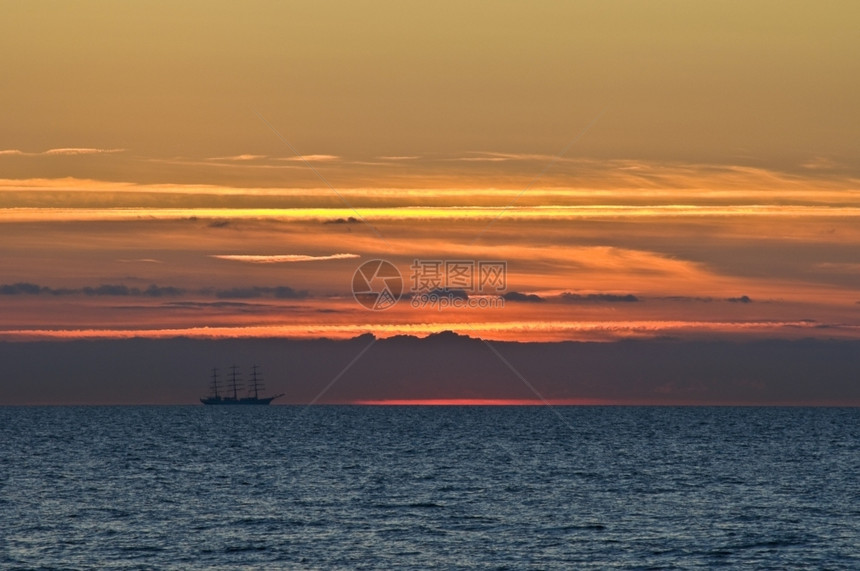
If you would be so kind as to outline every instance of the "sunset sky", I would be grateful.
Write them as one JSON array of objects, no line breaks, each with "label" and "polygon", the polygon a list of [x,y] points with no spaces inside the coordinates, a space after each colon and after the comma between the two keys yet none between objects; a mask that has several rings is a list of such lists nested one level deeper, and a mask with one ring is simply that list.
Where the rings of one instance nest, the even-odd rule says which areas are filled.
[{"label": "sunset sky", "polygon": [[[673,339],[693,341],[822,340],[860,341],[860,35],[860,7],[854,2],[573,2],[309,3],[253,2],[112,3],[7,2],[0,14],[0,342],[192,337],[204,339],[350,339],[369,332],[379,338],[450,331],[492,341],[547,342]],[[408,295],[386,311],[369,311],[352,297],[353,276],[361,263],[386,259],[400,271],[408,294],[415,260],[504,261],[507,269],[503,303],[492,307],[416,308]]]}]

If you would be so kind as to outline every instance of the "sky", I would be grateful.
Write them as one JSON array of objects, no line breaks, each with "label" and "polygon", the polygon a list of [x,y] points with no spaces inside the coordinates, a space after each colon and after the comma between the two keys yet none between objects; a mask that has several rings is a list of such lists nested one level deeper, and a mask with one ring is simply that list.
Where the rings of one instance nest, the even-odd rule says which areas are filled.
[{"label": "sky", "polygon": [[[368,334],[380,339],[454,332],[491,343],[623,343],[667,340],[692,343],[860,342],[860,62],[856,2],[569,2],[311,3],[252,2],[4,3],[0,46],[0,344],[37,346],[53,356],[62,342],[152,339],[166,347],[178,337],[217,342],[347,340]],[[379,267],[381,259],[400,272],[396,304],[369,309],[353,294],[360,274],[374,295],[395,283],[366,273]],[[46,376],[80,365],[73,358],[50,357]],[[481,267],[502,263],[504,280],[481,280]],[[474,271],[430,280],[432,267]],[[503,398],[485,384],[471,398]],[[446,399],[449,394],[419,389],[421,399]],[[386,394],[370,391],[351,400],[386,400]],[[442,300],[420,295],[446,286]],[[31,392],[22,402],[46,401]]]}]

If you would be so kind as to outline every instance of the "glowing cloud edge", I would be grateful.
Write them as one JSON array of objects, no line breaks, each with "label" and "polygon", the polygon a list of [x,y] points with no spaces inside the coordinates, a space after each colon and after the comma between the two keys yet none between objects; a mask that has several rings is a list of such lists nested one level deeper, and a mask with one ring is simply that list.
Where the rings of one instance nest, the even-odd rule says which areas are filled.
[{"label": "glowing cloud edge", "polygon": [[360,255],[349,253],[338,253],[334,254],[321,256],[316,256],[296,254],[270,255],[211,255],[212,258],[248,263],[259,264],[287,263],[313,261],[319,261],[360,258]]}]

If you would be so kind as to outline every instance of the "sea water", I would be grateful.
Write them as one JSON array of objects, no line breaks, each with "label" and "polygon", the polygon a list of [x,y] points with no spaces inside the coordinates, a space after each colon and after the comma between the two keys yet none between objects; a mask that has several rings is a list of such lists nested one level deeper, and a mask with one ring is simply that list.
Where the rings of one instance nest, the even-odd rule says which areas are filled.
[{"label": "sea water", "polygon": [[0,569],[462,569],[749,568],[860,569],[860,410],[825,408],[515,407],[214,407],[0,407]]}]

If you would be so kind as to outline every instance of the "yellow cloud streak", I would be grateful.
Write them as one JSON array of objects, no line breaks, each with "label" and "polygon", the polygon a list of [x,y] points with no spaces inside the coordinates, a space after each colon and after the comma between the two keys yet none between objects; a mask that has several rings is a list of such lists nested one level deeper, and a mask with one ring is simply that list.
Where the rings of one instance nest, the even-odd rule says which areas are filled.
[{"label": "yellow cloud streak", "polygon": [[[491,220],[502,215],[507,219],[530,220],[558,220],[604,218],[750,217],[797,217],[842,218],[860,216],[860,207],[762,205],[725,206],[664,205],[660,206],[620,206],[614,205],[517,207],[508,209],[480,207],[432,207],[362,208],[357,211],[365,220],[378,221],[459,219],[464,220]],[[273,219],[296,221],[318,221],[355,216],[356,211],[348,208],[155,208],[1,208],[0,222],[101,221],[135,220],[142,218],[169,220],[187,218]]]},{"label": "yellow cloud streak", "polygon": [[[501,340],[522,340],[526,335],[529,341],[550,340],[608,340],[632,337],[651,337],[670,332],[729,333],[759,333],[813,336],[820,324],[807,321],[708,321],[652,320],[648,321],[521,321],[470,323],[447,322],[388,324],[292,324],[151,329],[26,329],[0,331],[0,338],[13,339],[110,339],[186,337],[199,338],[349,338],[369,333],[381,338],[403,335],[425,336],[444,331],[453,331],[469,336]],[[827,327],[828,337],[841,332],[844,336],[856,336],[860,327],[854,324]]]},{"label": "yellow cloud streak", "polygon": [[[729,182],[705,176],[685,175],[646,185],[636,180],[628,180],[624,183],[608,184],[599,180],[577,180],[577,186],[534,187],[523,193],[523,188],[476,187],[461,183],[436,187],[423,186],[418,179],[408,188],[377,186],[352,187],[337,189],[344,197],[380,199],[384,201],[411,202],[438,199],[456,199],[462,204],[497,199],[508,205],[512,199],[527,200],[539,198],[542,202],[551,204],[568,199],[612,200],[637,199],[672,200],[678,202],[682,199],[728,202],[783,199],[819,203],[838,201],[860,201],[860,180],[848,179],[781,179],[776,177],[770,182],[750,183],[742,179]],[[71,191],[100,193],[117,191],[162,194],[178,194],[228,196],[273,196],[332,197],[331,188],[240,187],[200,184],[144,184],[64,177],[66,178],[0,179],[0,191]],[[248,160],[257,155],[241,155],[237,157],[223,158],[237,161]],[[1,154],[20,154],[16,149]],[[116,149],[101,152],[120,152]]]},{"label": "yellow cloud streak", "polygon": [[270,264],[313,261],[320,261],[359,258],[358,254],[342,253],[336,254],[319,256],[290,254],[280,255],[209,255],[213,258],[231,261],[236,261],[245,263],[262,264]]},{"label": "yellow cloud streak", "polygon": [[71,156],[101,154],[111,154],[124,152],[127,149],[117,148],[106,149],[83,147],[70,147],[66,148],[54,148],[39,152],[28,152],[15,149],[0,150],[0,156],[24,156],[28,157],[43,156]]}]

